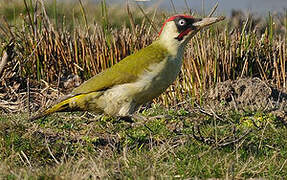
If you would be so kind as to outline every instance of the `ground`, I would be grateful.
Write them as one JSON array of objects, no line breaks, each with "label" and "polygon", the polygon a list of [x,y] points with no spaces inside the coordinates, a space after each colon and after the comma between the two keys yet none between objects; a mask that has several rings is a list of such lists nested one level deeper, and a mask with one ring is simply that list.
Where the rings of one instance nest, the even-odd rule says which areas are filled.
[{"label": "ground", "polygon": [[241,78],[234,81],[230,80],[217,84],[215,88],[211,88],[208,92],[206,96],[206,100],[207,104],[216,110],[231,110],[229,109],[241,110],[248,109],[254,111],[259,111],[257,110],[266,111],[273,111],[277,110],[286,111],[286,102],[287,94],[275,88],[270,87],[267,83],[263,81],[258,78]]},{"label": "ground", "polygon": [[254,177],[269,178],[279,178],[287,176],[287,139],[285,114],[283,109],[285,94],[269,86],[264,82],[258,79],[240,79],[236,81],[226,81],[207,91],[205,98],[207,103],[198,104],[188,102],[177,107],[167,109],[153,104],[151,108],[142,108],[139,113],[149,119],[147,122],[139,121],[132,123],[105,116],[99,116],[89,113],[60,113],[32,122],[27,122],[27,114],[6,114],[0,116],[0,177],[8,179],[88,179],[107,178],[114,179],[131,178],[129,179],[164,178],[231,178],[241,179]]}]

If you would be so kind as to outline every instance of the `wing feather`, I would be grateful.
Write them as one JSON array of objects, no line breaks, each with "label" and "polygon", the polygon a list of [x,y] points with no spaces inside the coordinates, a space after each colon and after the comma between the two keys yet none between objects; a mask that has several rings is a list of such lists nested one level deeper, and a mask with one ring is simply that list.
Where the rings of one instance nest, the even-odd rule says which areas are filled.
[{"label": "wing feather", "polygon": [[99,91],[103,90],[108,89],[116,85],[128,83],[136,81],[137,79],[143,71],[148,71],[151,64],[159,62],[168,56],[168,51],[162,46],[158,42],[154,42],[154,43],[129,56],[125,58],[115,65],[108,69],[96,75],[79,86],[72,91],[71,95],[87,94],[87,93]]}]

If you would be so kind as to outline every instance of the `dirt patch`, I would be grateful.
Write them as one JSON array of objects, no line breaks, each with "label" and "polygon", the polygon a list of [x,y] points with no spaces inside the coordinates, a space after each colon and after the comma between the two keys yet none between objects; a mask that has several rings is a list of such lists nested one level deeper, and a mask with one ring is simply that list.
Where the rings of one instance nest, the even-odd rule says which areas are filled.
[{"label": "dirt patch", "polygon": [[242,78],[237,80],[229,80],[224,82],[218,83],[215,87],[208,90],[205,96],[206,104],[205,106],[209,107],[216,111],[224,111],[233,109],[238,110],[249,110],[254,111],[258,110],[263,111],[278,111],[287,112],[287,107],[286,109],[287,101],[287,94],[282,92],[277,89],[271,87],[263,81],[258,78]]}]

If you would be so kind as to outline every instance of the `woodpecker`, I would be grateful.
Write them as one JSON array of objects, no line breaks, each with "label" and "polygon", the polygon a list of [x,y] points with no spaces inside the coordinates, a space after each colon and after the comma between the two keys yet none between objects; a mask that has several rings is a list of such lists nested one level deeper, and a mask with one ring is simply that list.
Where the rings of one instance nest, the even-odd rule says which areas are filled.
[{"label": "woodpecker", "polygon": [[55,112],[86,111],[92,111],[98,113],[103,113],[111,116],[124,117],[130,116],[143,104],[148,102],[157,97],[162,93],[173,83],[180,71],[182,65],[184,49],[186,45],[195,34],[203,28],[220,21],[224,19],[224,17],[195,18],[189,15],[180,14],[171,17],[165,21],[160,31],[157,39],[152,44],[125,58],[118,63],[93,77],[85,82],[70,93],[62,98],[54,105],[35,116],[30,118],[31,121],[48,115]]}]

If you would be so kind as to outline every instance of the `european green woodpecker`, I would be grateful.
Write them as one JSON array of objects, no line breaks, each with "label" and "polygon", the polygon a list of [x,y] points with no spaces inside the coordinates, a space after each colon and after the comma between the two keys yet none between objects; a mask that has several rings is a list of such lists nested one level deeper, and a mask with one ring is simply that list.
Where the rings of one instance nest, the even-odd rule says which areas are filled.
[{"label": "european green woodpecker", "polygon": [[96,75],[82,84],[60,100],[55,105],[30,119],[33,120],[43,117],[55,112],[84,111],[92,111],[98,113],[104,113],[113,116],[118,116],[123,117],[132,115],[141,105],[148,102],[157,97],[162,93],[173,83],[180,71],[182,65],[184,48],[193,36],[201,29],[224,19],[223,17],[197,18],[187,15],[175,15],[165,21],[160,31],[158,39],[148,46],[125,58],[110,68]]}]

